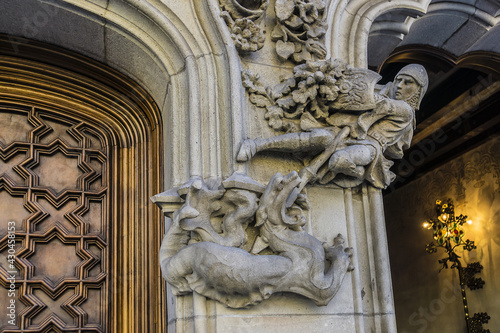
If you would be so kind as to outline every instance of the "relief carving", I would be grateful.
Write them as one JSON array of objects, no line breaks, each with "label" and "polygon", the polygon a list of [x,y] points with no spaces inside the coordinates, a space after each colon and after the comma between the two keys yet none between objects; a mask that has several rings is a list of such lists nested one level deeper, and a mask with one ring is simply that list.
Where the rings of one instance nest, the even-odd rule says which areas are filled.
[{"label": "relief carving", "polygon": [[261,22],[265,14],[265,12],[269,4],[269,0],[220,0],[220,4],[222,12],[222,16],[231,32],[231,37],[238,51],[243,52],[251,52],[259,50],[264,46],[265,38],[265,29],[261,27]]},{"label": "relief carving", "polygon": [[265,117],[272,129],[289,132],[269,139],[249,139],[244,141],[236,158],[241,162],[249,161],[257,152],[268,150],[305,153],[316,157],[313,161],[314,166],[308,169],[310,180],[324,183],[332,182],[343,187],[354,187],[366,180],[376,188],[385,188],[391,183],[395,176],[389,169],[394,163],[386,158],[402,158],[404,149],[409,147],[415,126],[415,112],[418,108],[427,88],[428,80],[424,67],[414,64],[404,67],[396,76],[395,81],[383,86],[377,86],[376,82],[381,78],[378,74],[366,69],[352,68],[341,60],[331,60],[309,62],[295,67],[293,77],[272,88],[264,86],[257,77],[248,72],[242,72],[243,84],[248,90],[251,102],[257,106],[266,108]]},{"label": "relief carving", "polygon": [[[313,60],[324,59],[327,53],[323,40],[326,33],[326,24],[324,20],[326,5],[323,0],[277,0],[275,4],[276,22],[271,34],[271,38],[276,44],[276,55],[281,62],[291,60],[297,63]],[[262,26],[262,22],[269,4],[269,0],[219,0],[223,17],[231,33],[231,37],[238,51],[245,53],[259,50],[264,46],[265,38],[265,30]]]},{"label": "relief carving", "polygon": [[[265,188],[245,175],[236,174],[223,182],[209,185],[200,179],[193,180],[176,192],[185,199],[182,206],[173,213],[173,222],[164,239],[161,250],[160,259],[163,275],[172,287],[174,294],[181,295],[194,292],[218,301],[229,307],[242,308],[256,304],[278,292],[293,292],[312,299],[317,305],[327,305],[337,292],[346,273],[352,269],[350,261],[351,249],[343,247],[344,239],[339,233],[331,245],[321,242],[304,231],[309,203],[306,195],[299,190],[302,180],[295,171],[285,176],[276,173]],[[161,194],[152,199],[157,202],[161,201]],[[262,252],[270,254],[257,255]]]},{"label": "relief carving", "polygon": [[242,71],[242,83],[249,93],[250,101],[257,106],[266,108],[265,118],[268,120],[269,126],[278,131],[293,132],[299,130],[308,130],[330,125],[333,120],[331,116],[341,110],[361,111],[375,108],[375,96],[374,91],[376,82],[381,78],[378,74],[367,69],[353,68],[339,58],[320,61],[310,61],[294,67],[293,77],[286,79],[281,83],[272,88],[264,86],[259,76],[247,71]]},{"label": "relief carving", "polygon": [[243,72],[243,80],[253,103],[267,110],[266,116],[272,128],[289,132],[267,139],[244,139],[236,158],[241,162],[249,161],[258,151],[269,150],[304,153],[311,161],[301,170],[284,176],[277,172],[265,187],[243,174],[236,173],[224,181],[205,181],[200,178],[194,178],[180,188],[168,191],[151,198],[165,211],[172,213],[172,223],[163,240],[160,257],[163,276],[169,283],[175,296],[195,292],[234,308],[243,308],[259,303],[277,292],[291,292],[310,298],[318,305],[327,305],[336,294],[346,273],[353,269],[350,259],[353,250],[344,247],[344,239],[340,234],[329,244],[323,243],[303,230],[308,221],[309,202],[304,189],[307,184],[316,181],[323,183],[333,182],[344,187],[357,186],[366,180],[375,187],[384,188],[392,181],[393,175],[388,168],[393,164],[386,157],[401,158],[412,137],[415,120],[414,115],[427,88],[427,73],[421,65],[408,65],[399,72],[394,81],[384,86],[375,86],[381,76],[366,69],[352,68],[341,60],[325,60],[305,63],[295,67],[293,76],[274,88],[266,87],[256,76]]},{"label": "relief carving", "polygon": [[297,63],[302,63],[310,60],[325,59],[327,52],[322,40],[326,32],[326,24],[324,21],[324,15],[326,6],[323,0],[276,0],[275,8],[277,23],[272,32],[271,36],[272,40],[276,42],[276,52],[280,61],[285,61],[291,58]]}]

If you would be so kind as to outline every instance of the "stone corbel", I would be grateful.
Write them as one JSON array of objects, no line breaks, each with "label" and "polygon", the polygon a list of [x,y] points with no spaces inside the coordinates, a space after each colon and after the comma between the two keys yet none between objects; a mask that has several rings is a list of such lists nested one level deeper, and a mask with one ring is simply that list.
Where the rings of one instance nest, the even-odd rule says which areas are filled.
[{"label": "stone corbel", "polygon": [[184,202],[172,213],[172,223],[165,236],[160,253],[160,262],[164,278],[169,282],[175,295],[181,295],[193,292],[218,301],[229,307],[242,308],[257,304],[277,292],[293,292],[310,298],[318,305],[327,305],[337,292],[346,273],[352,269],[350,258],[352,254],[351,249],[344,248],[344,239],[340,234],[329,244],[323,243],[303,230],[309,206],[307,195],[301,192],[302,179],[295,171],[285,176],[276,173],[265,188],[244,174],[234,174],[223,182],[207,183],[197,178],[177,190],[178,196],[168,192],[154,196],[153,201],[165,210]]}]

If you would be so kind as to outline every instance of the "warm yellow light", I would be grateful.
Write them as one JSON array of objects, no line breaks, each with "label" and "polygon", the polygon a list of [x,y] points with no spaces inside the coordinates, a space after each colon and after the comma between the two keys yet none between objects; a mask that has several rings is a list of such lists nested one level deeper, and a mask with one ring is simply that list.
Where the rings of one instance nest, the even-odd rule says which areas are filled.
[{"label": "warm yellow light", "polygon": [[428,222],[424,222],[423,225],[424,228],[429,228],[430,224]]},{"label": "warm yellow light", "polygon": [[468,220],[467,222],[470,226],[472,224],[472,220]]},{"label": "warm yellow light", "polygon": [[442,216],[441,216],[444,221],[446,221],[448,217],[447,214],[442,214]]}]

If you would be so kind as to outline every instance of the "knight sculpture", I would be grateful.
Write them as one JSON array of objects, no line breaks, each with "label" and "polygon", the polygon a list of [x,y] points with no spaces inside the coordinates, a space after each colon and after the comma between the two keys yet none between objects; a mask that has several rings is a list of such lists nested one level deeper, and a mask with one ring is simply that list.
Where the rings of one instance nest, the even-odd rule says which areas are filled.
[{"label": "knight sculpture", "polygon": [[[378,188],[386,188],[396,176],[389,169],[393,163],[385,157],[398,159],[402,158],[404,150],[409,147],[415,127],[415,114],[427,89],[428,79],[425,68],[417,64],[411,64],[403,68],[396,76],[393,82],[381,87],[376,85],[373,91],[364,91],[363,94],[372,94],[364,98],[372,103],[357,103],[352,105],[353,110],[349,110],[349,105],[343,105],[341,110],[330,109],[327,121],[329,127],[318,126],[299,133],[290,133],[267,139],[249,139],[244,141],[237,156],[237,160],[241,162],[247,161],[260,151],[269,150],[296,152],[322,152],[333,150],[328,154],[328,163],[321,164],[311,177],[323,184],[331,181],[342,187],[351,187],[359,185],[365,180]],[[371,80],[380,78],[369,73],[356,80]],[[305,118],[303,114],[301,121]]]},{"label": "knight sculpture", "polygon": [[386,188],[395,176],[388,170],[392,163],[388,158],[402,158],[403,150],[409,146],[415,126],[415,116],[428,85],[428,79],[424,67],[415,64],[404,67],[396,76],[394,81],[384,86],[378,86],[379,75],[366,69],[352,68],[340,60],[324,60],[302,64],[295,67],[294,76],[272,89],[265,88],[254,78],[244,73],[244,83],[250,94],[250,100],[267,109],[266,117],[273,128],[290,132],[267,139],[250,139],[243,141],[237,156],[238,162],[247,162],[258,152],[268,150],[292,152],[301,152],[311,158],[307,166],[298,172],[294,171],[287,175],[275,174],[265,187],[246,175],[235,173],[225,180],[206,181],[194,178],[179,188],[154,197],[153,201],[158,203],[163,200],[178,203],[162,245],[160,256],[163,275],[170,284],[175,295],[182,295],[194,292],[233,308],[243,308],[259,303],[277,292],[291,292],[310,298],[318,305],[327,305],[338,291],[347,272],[353,269],[351,261],[352,249],[344,247],[344,239],[342,235],[323,243],[302,228],[313,221],[308,221],[309,200],[304,190],[306,184],[316,181],[323,184],[331,182],[346,188],[356,186],[366,181],[378,188]]}]

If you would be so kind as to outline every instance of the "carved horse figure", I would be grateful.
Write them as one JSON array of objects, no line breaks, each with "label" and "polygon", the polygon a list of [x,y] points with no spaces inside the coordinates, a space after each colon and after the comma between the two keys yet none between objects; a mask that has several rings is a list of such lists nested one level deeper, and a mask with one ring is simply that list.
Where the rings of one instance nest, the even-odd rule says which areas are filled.
[{"label": "carved horse figure", "polygon": [[[275,292],[293,292],[310,298],[318,305],[327,305],[337,292],[347,271],[353,269],[350,261],[351,249],[344,249],[344,240],[340,234],[334,240],[333,246],[327,246],[301,229],[306,221],[303,210],[308,208],[307,198],[296,190],[302,181],[295,171],[286,176],[279,174],[274,175],[260,199],[260,206],[251,196],[231,194],[230,200],[239,200],[239,208],[231,212],[232,219],[237,218],[239,223],[248,223],[248,219],[256,218],[256,227],[260,227],[260,238],[278,255],[253,255],[242,249],[216,243],[220,237],[214,237],[207,231],[207,220],[211,214],[207,209],[208,205],[206,200],[200,200],[200,191],[205,191],[208,198],[221,198],[220,192],[211,191],[199,185],[191,188],[186,197],[186,203],[173,215],[173,223],[164,239],[160,255],[161,266],[164,277],[171,284],[174,294],[180,295],[195,292],[234,308],[248,307],[268,298]],[[201,242],[191,243],[190,232],[200,230]],[[199,199],[192,201],[190,197]]]}]

